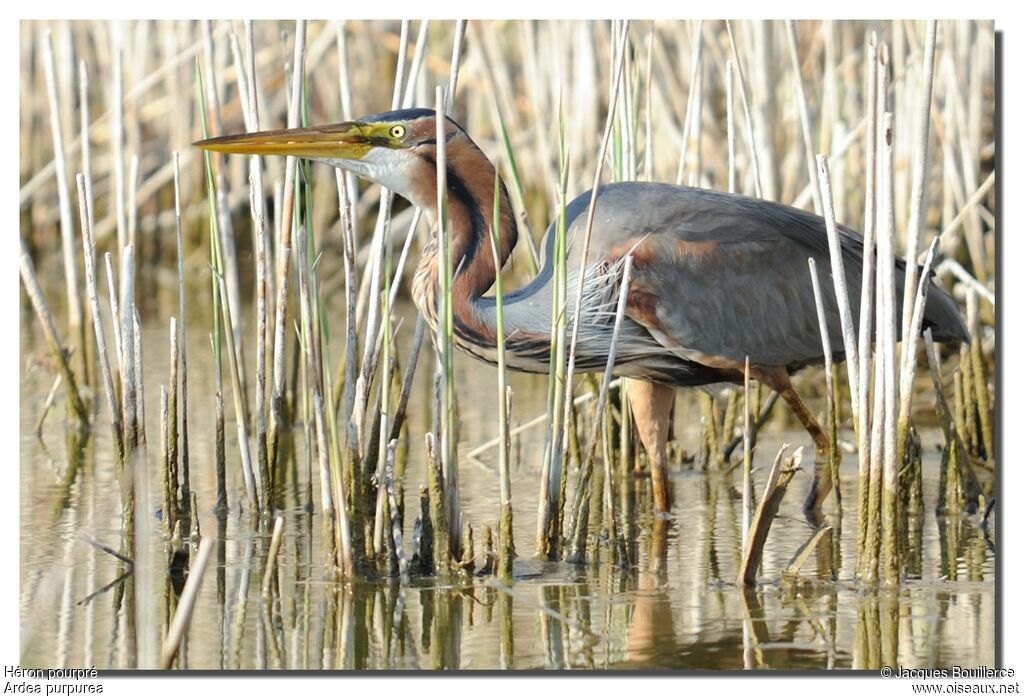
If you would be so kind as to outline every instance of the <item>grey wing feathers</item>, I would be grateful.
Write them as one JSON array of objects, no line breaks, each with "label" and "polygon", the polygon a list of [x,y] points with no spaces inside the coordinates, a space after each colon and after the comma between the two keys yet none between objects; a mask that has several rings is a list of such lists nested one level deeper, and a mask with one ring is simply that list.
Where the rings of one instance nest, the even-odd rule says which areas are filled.
[{"label": "grey wing feathers", "polygon": [[[823,219],[808,212],[750,197],[699,189],[649,183],[621,183],[600,189],[591,246],[591,260],[620,251],[627,245],[634,245],[634,287],[658,299],[656,315],[637,319],[661,342],[683,357],[704,363],[719,360],[741,363],[746,355],[755,363],[792,367],[820,361],[823,354],[807,260],[809,256],[816,260],[823,294],[832,352],[842,354],[843,343],[829,257],[828,241]],[[949,342],[967,338],[964,326],[953,300],[931,285],[926,306],[925,327],[932,327],[936,339]],[[854,319],[858,319],[863,250],[861,237],[846,227],[839,228],[846,277]],[[588,192],[569,205],[570,235],[581,233],[590,196]],[[900,260],[895,271],[898,307],[901,303],[905,264]]]}]

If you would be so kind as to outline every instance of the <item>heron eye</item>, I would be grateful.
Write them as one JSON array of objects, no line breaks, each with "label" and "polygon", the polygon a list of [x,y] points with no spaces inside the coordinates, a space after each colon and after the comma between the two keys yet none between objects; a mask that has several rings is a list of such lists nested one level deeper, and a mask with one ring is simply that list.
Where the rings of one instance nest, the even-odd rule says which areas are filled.
[{"label": "heron eye", "polygon": [[404,137],[406,129],[402,124],[397,124],[392,126],[389,133],[392,138],[397,139]]}]

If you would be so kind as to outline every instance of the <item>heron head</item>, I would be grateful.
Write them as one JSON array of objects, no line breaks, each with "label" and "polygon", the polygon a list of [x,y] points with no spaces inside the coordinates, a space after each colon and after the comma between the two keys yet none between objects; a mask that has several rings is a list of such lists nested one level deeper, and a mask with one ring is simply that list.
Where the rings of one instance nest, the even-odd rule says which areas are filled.
[{"label": "heron head", "polygon": [[[435,110],[416,108],[369,115],[357,120],[328,125],[223,136],[199,141],[193,145],[206,150],[237,154],[295,156],[323,162],[385,186],[419,206],[429,205],[436,196],[436,160],[437,128]],[[458,149],[457,143],[465,133],[453,120],[446,118],[445,141]]]}]

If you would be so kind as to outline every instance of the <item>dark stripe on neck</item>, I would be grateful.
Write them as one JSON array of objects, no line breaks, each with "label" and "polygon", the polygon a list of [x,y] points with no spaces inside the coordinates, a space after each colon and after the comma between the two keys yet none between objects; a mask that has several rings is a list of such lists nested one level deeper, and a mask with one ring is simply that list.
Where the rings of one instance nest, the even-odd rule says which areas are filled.
[{"label": "dark stripe on neck", "polygon": [[[478,252],[483,237],[486,233],[486,225],[479,205],[466,185],[449,162],[446,166],[446,177],[448,190],[451,197],[465,208],[470,222],[470,230],[466,238],[465,249],[460,260],[453,259],[453,277],[457,276],[468,268],[469,264],[475,257]],[[425,154],[420,156],[436,170],[436,160],[434,156],[429,154]]]},{"label": "dark stripe on neck", "polygon": [[459,269],[466,269],[479,251],[480,244],[486,230],[484,219],[478,203],[473,196],[462,179],[449,163],[446,169],[446,176],[451,196],[465,207],[470,221],[471,231],[466,240],[466,246],[461,260],[453,260],[453,269],[457,275]]}]

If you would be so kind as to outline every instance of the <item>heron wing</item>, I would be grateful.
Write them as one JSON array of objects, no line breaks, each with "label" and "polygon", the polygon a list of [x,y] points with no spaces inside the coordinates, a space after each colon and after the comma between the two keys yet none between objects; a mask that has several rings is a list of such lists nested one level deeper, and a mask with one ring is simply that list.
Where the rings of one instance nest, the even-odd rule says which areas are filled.
[{"label": "heron wing", "polygon": [[[615,258],[628,253],[634,256],[634,271],[627,311],[630,318],[644,326],[667,349],[689,360],[722,368],[741,367],[746,356],[755,364],[782,366],[802,365],[819,360],[823,352],[807,258],[814,257],[818,266],[832,351],[842,353],[842,337],[828,254],[828,241],[821,219],[806,212],[751,198],[705,190],[643,183],[626,183],[604,187],[599,193],[589,259]],[[860,236],[844,228],[840,233],[845,269],[855,319],[858,315],[862,246]],[[586,215],[576,215],[569,232],[582,235]],[[590,194],[580,197],[586,207]]]}]

